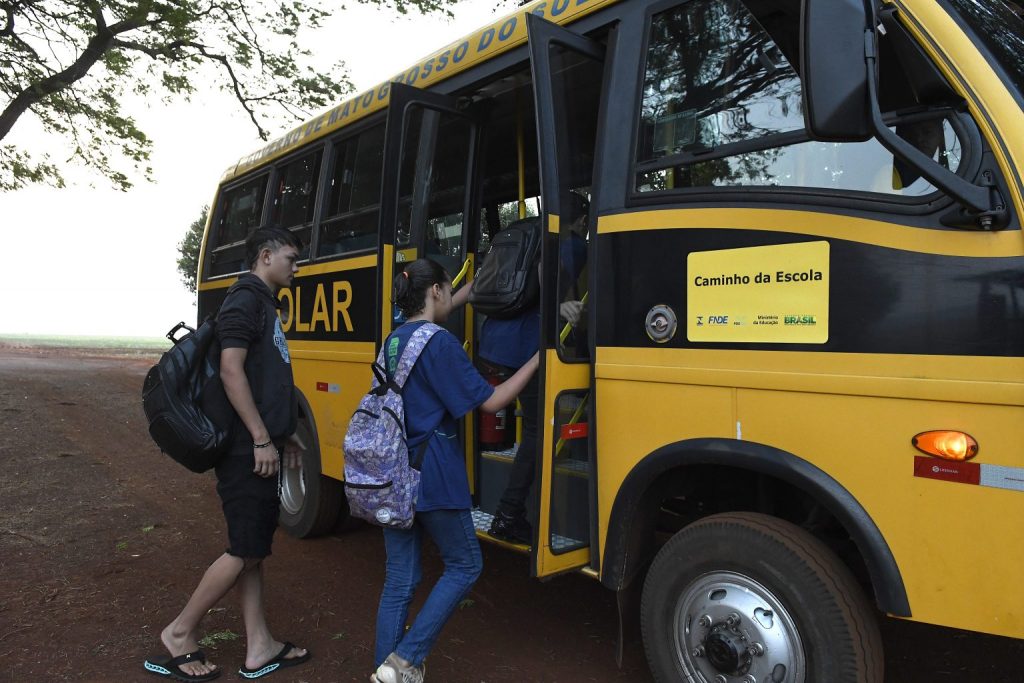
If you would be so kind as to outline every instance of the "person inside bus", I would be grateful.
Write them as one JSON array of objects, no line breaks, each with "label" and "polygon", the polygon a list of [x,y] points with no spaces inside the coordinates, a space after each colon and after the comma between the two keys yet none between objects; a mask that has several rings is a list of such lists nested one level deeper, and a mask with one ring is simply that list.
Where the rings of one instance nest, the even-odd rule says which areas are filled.
[{"label": "person inside bus", "polygon": [[[459,444],[457,420],[476,408],[493,412],[510,403],[537,371],[540,355],[535,351],[509,379],[496,387],[489,384],[474,368],[457,337],[442,329],[431,338],[416,362],[402,391],[409,444],[426,443],[414,522],[410,529],[384,528],[386,574],[377,616],[375,650],[376,671],[370,678],[377,683],[418,683],[424,680],[424,661],[443,627],[482,572],[482,558],[471,513],[472,502],[463,453]],[[389,338],[398,338],[402,349],[418,326],[428,322],[443,324],[453,308],[451,276],[437,262],[423,258],[410,262],[394,281],[393,299],[406,320]],[[408,610],[421,576],[421,548],[424,534],[433,539],[445,568],[410,627],[406,630]]]},{"label": "person inside bus", "polygon": [[579,280],[586,264],[589,211],[589,202],[580,192],[569,192],[567,199],[567,228],[559,243],[560,266],[561,270],[559,284],[560,317],[571,326],[570,338],[566,340],[565,349],[571,348],[570,354],[577,358],[586,358],[589,352],[586,338],[579,327],[584,320],[583,314],[585,307],[583,299],[586,293],[580,289]]},{"label": "person inside bus", "polygon": [[[535,476],[538,417],[538,382],[535,377],[518,396],[522,409],[522,437],[510,471],[508,481],[501,497],[488,533],[497,539],[531,545],[532,529],[527,519],[525,503]],[[540,335],[540,302],[512,319],[487,318],[482,327],[478,355],[489,371],[505,374],[515,371],[538,351]],[[560,241],[559,253],[560,267],[565,275],[563,289],[560,293],[560,316],[574,326],[580,321],[584,307],[575,286],[586,260],[586,233],[590,202],[579,193],[570,191],[563,200],[566,218],[570,231],[568,238]]]}]

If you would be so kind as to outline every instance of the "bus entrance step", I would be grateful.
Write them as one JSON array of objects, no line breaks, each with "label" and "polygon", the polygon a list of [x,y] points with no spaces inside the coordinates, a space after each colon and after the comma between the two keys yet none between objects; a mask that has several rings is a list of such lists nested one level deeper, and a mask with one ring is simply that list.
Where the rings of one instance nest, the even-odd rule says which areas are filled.
[{"label": "bus entrance step", "polygon": [[[589,466],[586,461],[563,458],[559,458],[555,460],[555,472],[562,475],[582,477],[588,476]],[[483,459],[489,461],[509,465],[515,460],[516,448],[512,448],[504,451],[483,450],[480,454]]]},{"label": "bus entrance step", "polygon": [[514,447],[504,450],[500,450],[482,449],[480,453],[481,457],[487,459],[499,461],[511,462],[514,460],[517,450],[517,446],[512,446]]},{"label": "bus entrance step", "polygon": [[[531,547],[527,545],[507,542],[496,539],[487,533],[493,520],[493,514],[485,512],[479,508],[473,508],[471,512],[477,536],[493,542],[497,542],[512,548],[523,551],[529,551]],[[586,546],[586,541],[571,538],[557,534],[553,534],[551,540],[551,549],[555,552],[562,552]]]},{"label": "bus entrance step", "polygon": [[476,532],[478,537],[527,553],[531,549],[528,545],[509,542],[494,538],[487,533],[495,516],[478,508],[473,508],[471,512]]}]

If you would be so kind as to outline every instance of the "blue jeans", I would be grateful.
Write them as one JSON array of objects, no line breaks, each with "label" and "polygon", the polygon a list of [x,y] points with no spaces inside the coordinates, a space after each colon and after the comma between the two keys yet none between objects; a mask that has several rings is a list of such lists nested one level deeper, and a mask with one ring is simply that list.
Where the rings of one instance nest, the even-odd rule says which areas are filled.
[{"label": "blue jeans", "polygon": [[[442,628],[472,587],[482,570],[482,556],[469,510],[437,510],[416,513],[413,528],[406,530],[383,528],[387,559],[385,582],[379,605],[376,629],[375,666],[379,666],[392,651],[416,666],[421,664],[433,646]],[[409,630],[405,631],[408,609],[421,578],[421,549],[424,530],[438,547],[444,566],[444,572],[438,580]]]}]

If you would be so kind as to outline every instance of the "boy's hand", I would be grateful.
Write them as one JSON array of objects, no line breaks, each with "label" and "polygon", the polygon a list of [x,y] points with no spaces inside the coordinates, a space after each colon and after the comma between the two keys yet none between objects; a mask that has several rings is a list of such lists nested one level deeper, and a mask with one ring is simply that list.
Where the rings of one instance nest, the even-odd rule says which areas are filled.
[{"label": "boy's hand", "polygon": [[253,448],[255,464],[254,472],[261,477],[269,477],[274,475],[278,472],[279,466],[279,455],[275,444],[261,448]]},{"label": "boy's hand", "polygon": [[287,440],[284,446],[283,459],[284,468],[298,468],[301,463],[301,457],[305,448],[299,439],[294,435]]}]

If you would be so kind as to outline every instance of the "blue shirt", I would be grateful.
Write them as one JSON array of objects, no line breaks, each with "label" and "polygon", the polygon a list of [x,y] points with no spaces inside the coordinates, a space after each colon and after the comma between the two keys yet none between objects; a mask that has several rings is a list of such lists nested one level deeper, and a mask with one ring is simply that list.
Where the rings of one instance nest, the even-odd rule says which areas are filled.
[{"label": "blue shirt", "polygon": [[525,311],[517,317],[509,319],[499,319],[488,317],[483,323],[478,351],[479,356],[486,361],[511,368],[518,368],[524,365],[539,348],[540,328],[540,308],[538,304]]},{"label": "blue shirt", "polygon": [[[486,361],[511,368],[520,368],[538,351],[540,335],[540,308],[538,303],[515,318],[507,319],[487,318],[483,323],[478,351],[479,356]],[[581,273],[586,261],[586,240],[572,232],[569,239],[561,241],[559,248],[561,264],[564,271],[571,274],[571,278],[563,278],[563,291],[560,291],[560,299],[565,300],[572,291],[572,286]]]},{"label": "blue shirt", "polygon": [[[410,451],[415,455],[426,438],[427,444],[422,463],[420,487],[416,507],[418,511],[450,509],[469,509],[472,505],[464,455],[459,441],[457,420],[489,399],[494,390],[473,366],[457,338],[446,330],[441,330],[432,337],[414,365],[403,390],[407,435]],[[404,324],[391,335],[400,338],[402,352],[411,335],[423,322]]]}]

